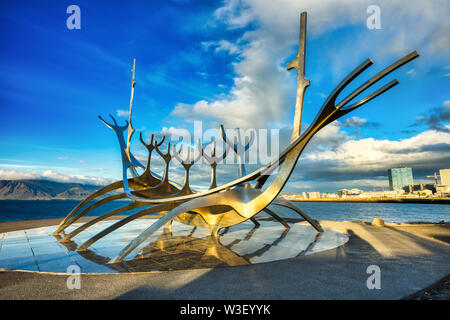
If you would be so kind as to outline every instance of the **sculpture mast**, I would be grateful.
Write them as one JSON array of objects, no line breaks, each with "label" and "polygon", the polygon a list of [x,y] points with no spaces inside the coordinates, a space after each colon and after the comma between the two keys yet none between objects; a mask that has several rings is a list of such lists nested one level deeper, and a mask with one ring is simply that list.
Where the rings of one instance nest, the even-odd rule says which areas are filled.
[{"label": "sculpture mast", "polygon": [[130,150],[130,144],[131,138],[135,131],[132,126],[132,106],[134,93],[135,81],[135,60],[137,59],[133,59],[133,67],[131,71],[132,75],[131,91],[130,104],[129,110],[128,129],[127,143],[126,150],[127,155],[130,159],[129,160],[131,161],[129,150]]},{"label": "sculpture mast", "polygon": [[300,135],[303,104],[304,96],[306,88],[310,85],[310,81],[305,78],[305,60],[306,38],[306,27],[307,13],[303,11],[300,16],[299,50],[296,57],[294,60],[287,64],[287,70],[294,68],[297,70],[297,94],[296,99],[295,114],[292,134],[291,141],[296,140]]}]

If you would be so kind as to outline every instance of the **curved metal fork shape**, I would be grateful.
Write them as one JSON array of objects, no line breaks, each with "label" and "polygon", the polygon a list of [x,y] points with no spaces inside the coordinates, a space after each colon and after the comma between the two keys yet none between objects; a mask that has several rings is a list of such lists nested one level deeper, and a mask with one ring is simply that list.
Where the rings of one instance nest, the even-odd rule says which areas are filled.
[{"label": "curved metal fork shape", "polygon": [[237,138],[238,142],[236,143],[230,141],[226,134],[225,130],[223,126],[224,125],[220,125],[220,132],[223,139],[226,143],[229,146],[233,149],[237,156],[238,160],[239,167],[238,168],[238,174],[239,178],[245,175],[246,175],[245,165],[243,159],[241,158],[245,157],[245,153],[253,143],[255,138],[255,134],[254,131],[250,131],[251,133],[248,143],[244,145],[242,141],[240,133],[239,128],[236,129],[238,135]]},{"label": "curved metal fork shape", "polygon": [[141,131],[139,137],[141,142],[146,148],[148,152],[148,156],[146,168],[144,172],[139,178],[139,180],[141,180],[150,187],[153,187],[157,185],[161,182],[161,177],[159,177],[154,173],[151,170],[151,163],[152,153],[155,148],[155,146],[160,146],[164,141],[165,137],[163,136],[162,140],[158,143],[159,142],[154,142],[154,134],[151,135],[151,140],[149,144],[145,143],[145,142],[142,136],[142,132]]},{"label": "curved metal fork shape", "polygon": [[207,161],[210,165],[211,169],[211,180],[209,190],[213,189],[217,187],[216,170],[218,163],[224,160],[226,157],[231,146],[227,143],[225,149],[221,156],[216,156],[216,141],[212,141],[211,148],[211,155],[209,156],[207,155],[202,146],[200,142],[200,140],[198,140],[197,147],[201,154]]},{"label": "curved metal fork shape", "polygon": [[[182,145],[180,145],[180,147],[178,151],[177,151],[175,146],[173,146],[173,157],[175,157],[185,169],[185,176],[184,183],[182,188],[179,192],[178,194],[192,194],[193,192],[190,187],[189,183],[189,179],[190,169],[197,161],[201,159],[202,155],[200,152],[192,161],[191,158],[191,148],[187,148],[187,155],[186,159],[182,159],[180,155],[182,151]],[[198,143],[200,143],[200,139],[198,139]]]}]

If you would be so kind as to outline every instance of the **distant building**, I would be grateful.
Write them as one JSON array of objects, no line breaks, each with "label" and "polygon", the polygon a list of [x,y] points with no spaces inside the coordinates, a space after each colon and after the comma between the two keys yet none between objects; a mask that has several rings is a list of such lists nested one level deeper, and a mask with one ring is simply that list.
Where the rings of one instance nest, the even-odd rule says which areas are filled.
[{"label": "distant building", "polygon": [[439,197],[450,197],[450,186],[449,186],[440,185],[436,186],[436,195]]},{"label": "distant building", "polygon": [[361,193],[358,197],[361,198],[398,198],[401,193],[403,193],[398,190],[390,191],[383,190],[381,191],[366,191]]},{"label": "distant building", "polygon": [[450,186],[450,169],[441,169],[440,172],[441,185]]},{"label": "distant building", "polygon": [[307,192],[307,198],[310,199],[319,199],[320,197],[320,193],[318,192]]},{"label": "distant building", "polygon": [[431,193],[436,193],[436,187],[435,183],[428,183],[426,184],[422,184],[410,185],[403,188],[403,190],[410,193],[427,190],[431,191]]},{"label": "distant building", "polygon": [[362,191],[356,188],[352,188],[354,189],[342,189],[338,190],[338,193],[339,197],[353,196],[357,196],[361,194],[362,192]]},{"label": "distant building", "polygon": [[324,194],[320,194],[320,198],[327,199],[331,199],[338,198],[338,195],[335,193],[322,193]]},{"label": "distant building", "polygon": [[388,173],[390,190],[400,190],[410,185],[414,185],[413,177],[411,168],[403,167],[398,167],[396,168],[392,168],[388,170]]}]

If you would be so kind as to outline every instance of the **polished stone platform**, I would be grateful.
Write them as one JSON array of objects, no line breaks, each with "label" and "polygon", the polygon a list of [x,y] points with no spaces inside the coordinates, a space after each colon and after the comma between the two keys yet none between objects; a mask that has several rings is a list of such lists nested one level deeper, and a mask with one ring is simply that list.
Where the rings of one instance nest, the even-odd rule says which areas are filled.
[{"label": "polished stone platform", "polygon": [[[342,233],[326,228],[323,234],[319,234],[309,225],[290,223],[290,230],[276,221],[260,220],[257,228],[254,223],[249,221],[233,227],[222,229],[218,239],[206,236],[203,228],[197,228],[174,222],[171,230],[161,228],[121,263],[117,264],[106,263],[116,255],[133,239],[149,226],[154,221],[147,219],[134,221],[111,233],[93,244],[87,251],[81,252],[75,251],[79,246],[98,232],[113,224],[115,220],[103,221],[80,233],[69,242],[61,243],[52,235],[56,226],[49,226],[10,232],[0,234],[0,268],[12,270],[21,270],[65,273],[70,266],[79,266],[82,273],[152,272],[239,266],[289,259],[339,247],[348,241],[348,237]],[[67,234],[82,224],[78,223],[67,229]]]}]

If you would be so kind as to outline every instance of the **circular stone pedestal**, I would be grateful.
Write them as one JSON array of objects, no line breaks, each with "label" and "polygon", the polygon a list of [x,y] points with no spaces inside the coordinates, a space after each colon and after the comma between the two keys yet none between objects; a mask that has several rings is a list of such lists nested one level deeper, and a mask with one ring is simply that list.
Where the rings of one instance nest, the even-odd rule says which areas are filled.
[{"label": "circular stone pedestal", "polygon": [[[335,248],[342,245],[348,241],[348,237],[342,233],[329,229],[320,234],[311,226],[303,223],[290,223],[290,230],[286,228],[278,222],[260,219],[258,228],[250,221],[221,230],[218,238],[206,236],[204,228],[197,228],[174,222],[171,228],[161,228],[119,264],[108,264],[109,260],[115,256],[132,240],[148,227],[154,221],[146,219],[133,221],[96,242],[84,252],[76,252],[78,247],[94,235],[116,222],[112,220],[100,222],[80,233],[69,242],[60,244],[58,237],[51,236],[57,226],[51,226],[4,233],[0,235],[0,268],[46,272],[112,273],[117,272],[152,272],[172,270],[180,270],[248,265],[297,257]],[[77,223],[67,229],[66,234],[83,224]]]}]

